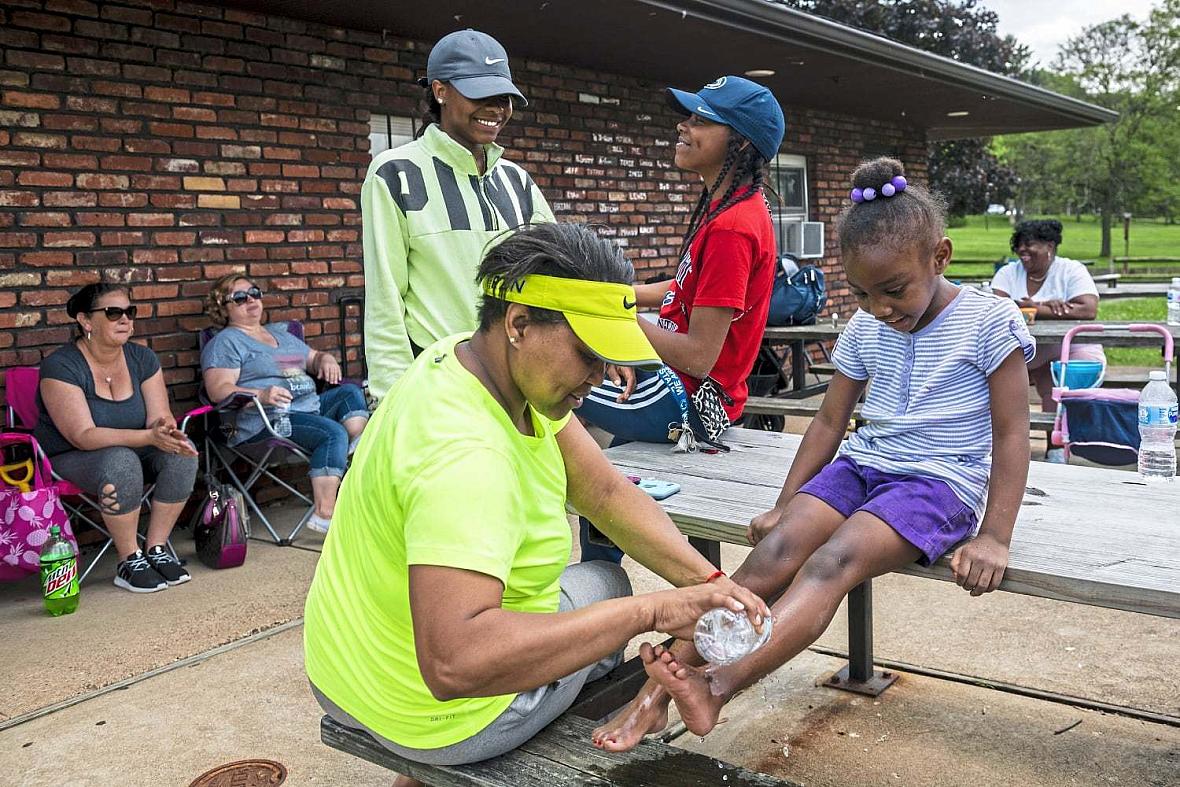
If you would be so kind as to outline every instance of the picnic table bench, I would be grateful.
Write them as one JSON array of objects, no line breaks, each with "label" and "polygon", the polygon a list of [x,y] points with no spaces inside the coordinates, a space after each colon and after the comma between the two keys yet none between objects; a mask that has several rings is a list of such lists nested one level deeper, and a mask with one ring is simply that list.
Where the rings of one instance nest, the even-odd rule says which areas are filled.
[{"label": "picnic table bench", "polygon": [[345,727],[326,715],[321,721],[321,739],[327,745],[402,774],[421,780],[432,787],[554,787],[558,785],[576,785],[588,787],[731,787],[797,787],[794,783],[744,769],[701,754],[646,740],[627,753],[610,753],[597,749],[589,741],[595,722],[567,712],[524,745],[501,756],[480,762],[457,766],[435,766],[422,764],[400,757],[382,746],[368,734]]},{"label": "picnic table bench", "polygon": [[[1171,618],[1180,618],[1180,548],[1176,490],[1170,484],[1147,485],[1126,471],[1032,462],[1024,498],[1012,540],[1009,564],[999,590]],[[664,445],[633,443],[609,449],[606,454],[622,473],[677,482],[682,491],[660,502],[674,522],[718,566],[721,542],[747,545],[746,532],[750,519],[772,507],[802,438],[797,435],[731,428],[721,438],[733,449],[727,454],[674,454]],[[872,668],[872,600],[870,580],[849,593],[849,663],[828,685],[868,694],[879,694],[896,677]],[[929,568],[911,564],[900,573],[952,582],[948,556]]]}]

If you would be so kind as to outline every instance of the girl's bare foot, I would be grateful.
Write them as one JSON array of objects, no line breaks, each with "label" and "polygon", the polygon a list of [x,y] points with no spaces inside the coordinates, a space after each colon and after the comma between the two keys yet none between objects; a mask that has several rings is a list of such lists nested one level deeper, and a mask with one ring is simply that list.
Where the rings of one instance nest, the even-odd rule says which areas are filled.
[{"label": "girl's bare foot", "polygon": [[689,731],[698,736],[704,736],[716,725],[720,712],[726,698],[712,693],[709,679],[703,668],[686,666],[677,660],[670,651],[662,646],[655,646],[645,643],[639,651],[649,677],[661,684],[675,701],[682,720]]},{"label": "girl's bare foot", "polygon": [[393,783],[393,787],[429,787],[422,782],[409,776],[398,775]]},{"label": "girl's bare foot", "polygon": [[627,751],[635,747],[646,734],[662,731],[667,725],[668,715],[667,708],[670,697],[658,682],[649,680],[634,699],[614,717],[593,731],[592,740],[595,746],[611,752]]}]

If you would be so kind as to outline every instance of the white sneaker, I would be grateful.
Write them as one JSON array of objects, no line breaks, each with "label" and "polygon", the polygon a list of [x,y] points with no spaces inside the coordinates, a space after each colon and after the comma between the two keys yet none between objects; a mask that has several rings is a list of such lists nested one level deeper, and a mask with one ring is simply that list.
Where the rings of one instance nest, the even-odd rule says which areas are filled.
[{"label": "white sneaker", "polygon": [[348,446],[347,455],[352,456],[355,452],[358,446],[361,439],[361,435],[359,435],[353,438],[352,438]]},{"label": "white sneaker", "polygon": [[1045,460],[1047,463],[1060,464],[1066,464],[1067,462],[1063,448],[1050,448],[1046,450]]},{"label": "white sneaker", "polygon": [[318,514],[312,513],[305,526],[309,529],[322,534],[326,534],[330,526],[331,520],[320,516]]}]

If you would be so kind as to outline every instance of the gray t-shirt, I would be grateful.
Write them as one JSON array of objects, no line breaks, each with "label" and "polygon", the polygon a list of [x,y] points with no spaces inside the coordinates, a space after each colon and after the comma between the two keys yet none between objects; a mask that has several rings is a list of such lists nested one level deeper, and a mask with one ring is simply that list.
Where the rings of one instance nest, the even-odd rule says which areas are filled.
[{"label": "gray t-shirt", "polygon": [[[286,322],[270,323],[263,327],[277,340],[278,347],[272,347],[233,327],[228,327],[220,331],[205,345],[201,355],[202,371],[209,369],[239,369],[238,387],[262,389],[278,385],[295,391],[299,387],[310,392],[295,396],[290,407],[291,412],[319,413],[319,400],[314,383],[305,373],[310,347],[288,331]],[[236,445],[263,432],[263,422],[251,405],[238,413],[235,432],[229,442]]]},{"label": "gray t-shirt", "polygon": [[[120,429],[146,429],[146,404],[141,390],[143,382],[151,378],[160,368],[159,360],[150,349],[131,342],[125,343],[123,350],[132,383],[133,393],[127,399],[116,401],[99,396],[95,387],[93,374],[85,358],[72,340],[56,350],[43,360],[40,366],[40,379],[55,379],[75,386],[83,390],[92,420],[97,427]],[[40,415],[33,434],[49,457],[76,449],[54,425],[46,409],[38,387],[37,402]]]}]

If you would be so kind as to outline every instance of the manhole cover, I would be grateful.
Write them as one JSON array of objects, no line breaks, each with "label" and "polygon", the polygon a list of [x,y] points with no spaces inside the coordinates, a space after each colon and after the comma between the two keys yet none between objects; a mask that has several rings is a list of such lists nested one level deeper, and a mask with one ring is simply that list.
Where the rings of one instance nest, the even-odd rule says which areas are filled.
[{"label": "manhole cover", "polygon": [[275,787],[282,784],[287,776],[287,768],[278,762],[260,759],[252,759],[233,762],[219,766],[201,775],[191,783],[188,787]]}]

